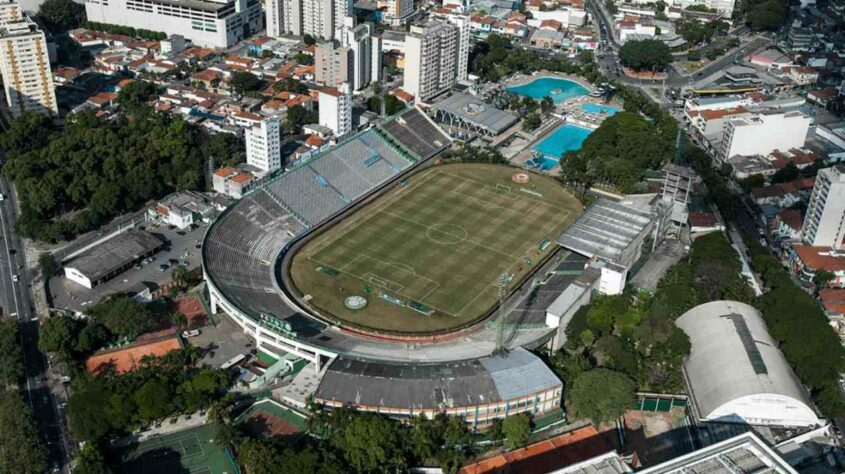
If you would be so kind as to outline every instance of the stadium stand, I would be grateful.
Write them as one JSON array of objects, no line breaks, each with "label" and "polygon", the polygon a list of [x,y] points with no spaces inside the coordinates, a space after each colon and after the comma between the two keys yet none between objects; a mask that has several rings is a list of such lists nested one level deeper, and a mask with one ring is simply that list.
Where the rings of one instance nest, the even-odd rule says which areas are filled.
[{"label": "stadium stand", "polygon": [[419,109],[411,108],[398,115],[395,119],[380,125],[380,130],[385,133],[390,141],[404,147],[418,160],[423,160],[433,156],[447,147],[450,143],[449,137],[427,117]]}]

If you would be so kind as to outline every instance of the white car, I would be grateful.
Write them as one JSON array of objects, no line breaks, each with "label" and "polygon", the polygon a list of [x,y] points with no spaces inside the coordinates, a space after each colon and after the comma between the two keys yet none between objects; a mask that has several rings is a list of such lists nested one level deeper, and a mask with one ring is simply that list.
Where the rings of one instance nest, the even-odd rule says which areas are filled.
[{"label": "white car", "polygon": [[19,282],[19,275],[13,275],[13,281],[15,282]]}]

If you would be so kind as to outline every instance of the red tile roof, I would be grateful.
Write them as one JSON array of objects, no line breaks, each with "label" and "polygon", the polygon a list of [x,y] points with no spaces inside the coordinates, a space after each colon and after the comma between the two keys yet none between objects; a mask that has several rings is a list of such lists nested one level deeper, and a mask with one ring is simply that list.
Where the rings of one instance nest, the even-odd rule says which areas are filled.
[{"label": "red tile roof", "polygon": [[703,119],[708,120],[715,120],[723,117],[732,115],[736,115],[748,112],[748,110],[743,107],[739,107],[735,108],[718,110],[701,110],[700,115]]},{"label": "red tile roof", "polygon": [[613,449],[606,439],[602,438],[594,427],[588,426],[519,449],[483,459],[465,466],[459,470],[459,474],[514,473],[518,472],[533,473],[550,472],[597,456],[608,452]]},{"label": "red tile roof", "polygon": [[845,257],[837,257],[829,254],[831,249],[828,247],[814,247],[795,244],[793,248],[803,265],[810,270],[825,270],[833,272],[838,271],[845,271]]},{"label": "red tile roof", "polygon": [[798,231],[802,228],[803,222],[802,216],[800,211],[796,209],[782,209],[777,215],[781,222],[792,229]]},{"label": "red tile roof", "polygon": [[845,314],[845,289],[824,289],[819,291],[819,296],[823,305],[828,312],[836,314]]},{"label": "red tile roof", "polygon": [[712,227],[716,225],[716,218],[714,214],[709,212],[690,212],[688,216],[689,221],[692,227]]},{"label": "red tile roof", "polygon": [[237,172],[233,167],[221,167],[215,171],[215,175],[222,177],[227,177]]}]

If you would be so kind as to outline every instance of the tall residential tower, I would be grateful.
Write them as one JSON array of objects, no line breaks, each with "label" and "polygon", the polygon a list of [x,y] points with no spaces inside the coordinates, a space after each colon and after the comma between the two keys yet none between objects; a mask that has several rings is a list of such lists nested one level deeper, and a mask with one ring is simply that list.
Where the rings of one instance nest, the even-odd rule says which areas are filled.
[{"label": "tall residential tower", "polygon": [[455,85],[458,73],[460,44],[460,29],[453,24],[442,22],[432,22],[425,25],[413,25],[409,33],[406,37],[405,68],[403,89],[407,92],[416,96],[417,100],[424,102]]},{"label": "tall residential tower", "polygon": [[841,250],[845,239],[845,166],[841,165],[819,170],[807,209],[801,233],[804,243],[811,246],[829,247]]},{"label": "tall residential tower", "polygon": [[17,117],[27,111],[34,110],[49,114],[57,114],[58,110],[45,35],[32,20],[22,14],[18,4],[12,2],[0,3],[0,73],[3,79],[6,101],[13,117]]}]

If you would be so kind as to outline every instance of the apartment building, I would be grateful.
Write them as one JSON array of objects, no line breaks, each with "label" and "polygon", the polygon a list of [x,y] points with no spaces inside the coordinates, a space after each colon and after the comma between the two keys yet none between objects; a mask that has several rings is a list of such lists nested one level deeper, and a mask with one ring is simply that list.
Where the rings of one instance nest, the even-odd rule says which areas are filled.
[{"label": "apartment building", "polygon": [[804,147],[810,124],[810,118],[801,112],[791,111],[789,112],[767,112],[749,116],[745,115],[736,116],[729,119],[725,126],[725,132],[719,147],[719,159],[724,161],[733,156],[767,155],[775,150],[785,150]]},{"label": "apartment building", "polygon": [[266,172],[272,172],[281,168],[281,124],[278,117],[266,117],[255,116],[253,124],[245,129],[246,154],[247,164]]},{"label": "apartment building", "polygon": [[[379,41],[373,38],[374,26],[370,23],[355,24],[355,17],[349,16],[344,19],[344,24],[335,31],[335,36],[339,41],[341,46],[351,50],[352,66],[352,71],[350,83],[353,91],[361,90],[373,80],[378,80],[381,61],[381,50]],[[348,81],[337,81],[339,83]]]},{"label": "apartment building", "polygon": [[459,29],[458,59],[457,66],[457,82],[466,82],[468,78],[468,58],[471,47],[471,39],[470,18],[466,15],[449,15],[448,21]]},{"label": "apartment building", "polygon": [[354,64],[353,49],[346,47],[341,47],[337,41],[328,41],[327,42],[319,43],[315,49],[315,80],[317,84],[332,88],[335,88],[344,83],[353,82],[354,74]]},{"label": "apartment building", "polygon": [[0,73],[3,79],[6,102],[13,117],[17,117],[27,111],[33,110],[49,114],[57,114],[58,110],[52,74],[50,67],[45,35],[31,19],[21,16],[19,6],[11,3],[0,9],[2,19],[10,21],[0,24]]},{"label": "apartment building", "polygon": [[841,165],[819,170],[810,199],[801,232],[802,239],[806,245],[816,247],[829,247],[837,249],[842,249],[843,240],[845,240],[845,167]]},{"label": "apartment building", "polygon": [[265,0],[265,4],[266,16],[265,20],[266,34],[271,37],[276,38],[286,33],[284,19],[283,0]]},{"label": "apartment building", "polygon": [[179,34],[192,41],[195,45],[224,48],[228,47],[262,29],[262,9],[259,0],[193,0],[181,2],[175,2],[171,0],[85,0],[86,14],[89,21],[114,24],[163,32],[168,35]]},{"label": "apartment building", "polygon": [[333,131],[336,137],[341,138],[352,131],[352,98],[348,84],[341,84],[339,88],[326,88],[319,91],[319,124],[329,128]]},{"label": "apartment building", "polygon": [[432,22],[426,25],[414,25],[406,37],[405,66],[403,89],[421,101],[426,101],[450,88],[456,83],[459,60],[460,29],[452,24],[444,22]]},{"label": "apartment building", "polygon": [[387,10],[384,19],[385,23],[396,26],[404,23],[410,20],[416,12],[414,4],[414,0],[387,0]]}]

